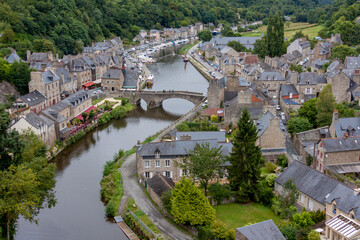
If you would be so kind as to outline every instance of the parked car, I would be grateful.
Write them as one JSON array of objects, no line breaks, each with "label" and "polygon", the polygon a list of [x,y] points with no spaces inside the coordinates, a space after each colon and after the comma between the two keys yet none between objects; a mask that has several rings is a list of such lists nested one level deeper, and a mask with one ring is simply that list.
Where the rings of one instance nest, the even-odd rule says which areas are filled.
[{"label": "parked car", "polygon": [[281,120],[286,120],[285,113],[283,112],[281,112],[280,115]]},{"label": "parked car", "polygon": [[276,105],[276,110],[278,111],[282,110],[281,109],[280,105]]}]

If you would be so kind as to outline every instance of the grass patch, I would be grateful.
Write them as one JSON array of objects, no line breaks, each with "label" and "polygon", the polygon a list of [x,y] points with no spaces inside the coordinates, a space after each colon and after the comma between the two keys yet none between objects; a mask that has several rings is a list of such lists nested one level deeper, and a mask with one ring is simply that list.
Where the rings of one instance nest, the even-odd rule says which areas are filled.
[{"label": "grass patch", "polygon": [[[144,223],[156,234],[161,234],[161,232],[156,226],[147,216],[142,210],[138,208],[137,204],[135,204],[134,200],[131,198],[130,198],[127,203],[126,205],[140,220]],[[134,204],[137,206],[133,207],[133,205]]]},{"label": "grass patch", "polygon": [[103,109],[107,107],[105,106],[108,106],[112,108],[116,103],[117,105],[117,102],[109,101],[107,102],[105,104],[105,102],[97,107],[99,108],[103,108]]},{"label": "grass patch", "polygon": [[183,46],[179,51],[179,54],[184,54],[185,50],[188,51],[190,50],[188,49],[190,49],[200,41],[196,41],[194,44],[191,44]]},{"label": "grass patch", "polygon": [[105,99],[103,98],[94,98],[96,99],[92,99],[92,105],[95,105]]},{"label": "grass patch", "polygon": [[[325,26],[321,25],[305,23],[290,23],[289,27],[288,28],[285,24],[284,29],[284,36],[287,38],[291,38],[297,31],[301,31],[311,39],[312,39],[317,36],[318,36],[318,32]],[[261,36],[262,33],[266,33],[267,27],[268,26],[263,25],[256,30],[252,32],[244,33],[241,35],[244,37],[257,37]]]},{"label": "grass patch", "polygon": [[216,217],[226,224],[230,228],[236,228],[255,223],[271,219],[277,224],[281,219],[280,217],[275,215],[271,209],[262,205],[263,204],[255,203],[242,204],[235,203],[231,204],[215,206],[216,213]]}]

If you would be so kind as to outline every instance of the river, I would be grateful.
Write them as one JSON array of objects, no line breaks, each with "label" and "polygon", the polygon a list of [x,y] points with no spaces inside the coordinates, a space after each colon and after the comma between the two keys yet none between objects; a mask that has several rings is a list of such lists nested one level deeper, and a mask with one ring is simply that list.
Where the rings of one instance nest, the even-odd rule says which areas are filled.
[{"label": "river", "polygon": [[[53,160],[57,166],[56,177],[57,183],[55,189],[58,202],[56,206],[50,209],[43,209],[38,216],[38,225],[19,219],[16,240],[54,240],[75,239],[79,240],[100,239],[127,239],[119,228],[105,217],[104,206],[100,199],[100,187],[99,183],[101,179],[103,166],[106,161],[112,159],[114,154],[120,149],[130,149],[138,140],[142,140],[164,128],[192,108],[193,104],[181,99],[170,99],[163,102],[163,108],[147,110],[143,104],[124,119],[113,121],[107,126],[98,129],[88,134],[77,143],[66,149]],[[190,63],[184,64],[180,55],[162,57],[158,62],[149,66],[155,77],[154,90],[186,90],[200,92],[206,92],[208,85],[207,81]]]}]

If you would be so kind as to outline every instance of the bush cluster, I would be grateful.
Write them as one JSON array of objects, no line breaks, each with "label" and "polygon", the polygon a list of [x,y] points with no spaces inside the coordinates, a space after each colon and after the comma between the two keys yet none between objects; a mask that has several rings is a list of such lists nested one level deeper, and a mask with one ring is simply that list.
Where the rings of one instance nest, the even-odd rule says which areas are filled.
[{"label": "bush cluster", "polygon": [[85,131],[81,130],[82,131],[78,131],[78,132],[67,139],[66,140],[66,146],[72,145],[74,143],[78,141],[85,135]]}]

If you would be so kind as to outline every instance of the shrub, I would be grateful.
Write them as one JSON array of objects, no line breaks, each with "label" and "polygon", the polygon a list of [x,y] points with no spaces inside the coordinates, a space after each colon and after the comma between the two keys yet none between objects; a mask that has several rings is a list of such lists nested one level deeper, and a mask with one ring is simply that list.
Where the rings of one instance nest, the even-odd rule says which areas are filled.
[{"label": "shrub", "polygon": [[122,106],[126,106],[124,105],[129,104],[129,99],[125,98],[121,98],[122,103],[121,101]]},{"label": "shrub", "polygon": [[118,106],[116,107],[111,111],[111,115],[112,119],[121,119],[125,117],[127,112],[125,108],[122,106]]},{"label": "shrub", "polygon": [[215,115],[211,115],[211,121],[214,122],[218,122],[218,116]]},{"label": "shrub", "polygon": [[277,164],[283,168],[287,167],[288,165],[288,160],[285,155],[280,155],[282,156],[278,156],[277,160]]},{"label": "shrub", "polygon": [[104,164],[103,175],[104,177],[110,174],[114,165],[114,161],[106,161],[105,166]]},{"label": "shrub", "polygon": [[66,140],[66,145],[68,146],[76,142],[82,138],[85,134],[85,132],[81,130],[82,131],[79,131],[75,134],[70,137]]},{"label": "shrub", "polygon": [[99,117],[98,122],[98,126],[101,126],[105,124],[111,120],[111,116],[110,113],[107,112],[105,113],[101,116]]},{"label": "shrub", "polygon": [[268,173],[274,173],[276,168],[278,167],[274,164],[269,162],[267,163],[265,163],[265,168]]},{"label": "shrub", "polygon": [[289,224],[279,228],[279,229],[284,236],[287,240],[296,240],[297,234],[297,227],[295,226],[293,226]]},{"label": "shrub", "polygon": [[264,206],[271,207],[272,203],[272,199],[274,198],[273,189],[269,187],[267,183],[264,180],[259,183],[258,196],[259,200]]},{"label": "shrub", "polygon": [[214,183],[216,184],[211,184],[209,187],[209,191],[211,195],[217,203],[217,204],[221,204],[221,201],[224,199],[228,199],[231,197],[232,193],[228,185],[222,185],[218,183]]},{"label": "shrub", "polygon": [[315,224],[320,222],[326,219],[325,218],[326,216],[325,211],[324,211],[316,210],[318,211],[313,211],[309,212],[310,214],[310,216],[312,220]]},{"label": "shrub", "polygon": [[235,197],[236,202],[243,203],[249,202],[250,201],[249,197],[249,193],[245,192],[240,186],[240,189],[236,192]]},{"label": "shrub", "polygon": [[297,225],[302,228],[308,228],[313,225],[315,224],[311,217],[311,214],[308,212],[304,211],[301,213],[296,213],[292,215],[292,221]]},{"label": "shrub", "polygon": [[161,195],[161,200],[164,208],[170,215],[171,211],[171,192],[170,190],[165,192]]},{"label": "shrub", "polygon": [[274,174],[268,174],[270,175],[266,176],[265,181],[270,188],[273,188],[274,186],[274,180],[278,177]]},{"label": "shrub", "polygon": [[308,240],[320,240],[321,238],[320,239],[320,234],[318,232],[311,230],[309,234],[308,235]]}]

